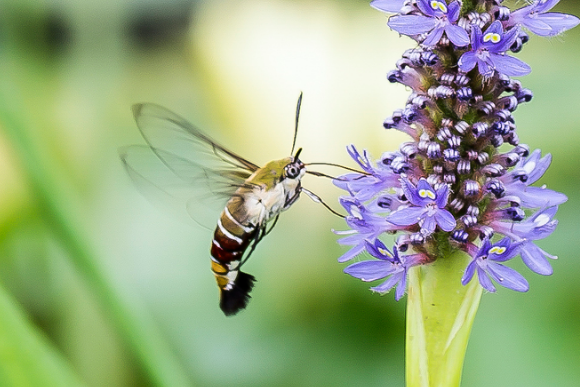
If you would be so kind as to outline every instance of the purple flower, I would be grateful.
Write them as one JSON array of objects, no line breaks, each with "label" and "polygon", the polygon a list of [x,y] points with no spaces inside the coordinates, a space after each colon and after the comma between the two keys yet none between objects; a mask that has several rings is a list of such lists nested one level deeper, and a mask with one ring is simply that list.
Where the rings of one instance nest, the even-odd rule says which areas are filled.
[{"label": "purple flower", "polygon": [[346,218],[346,223],[351,229],[347,231],[334,231],[337,235],[346,235],[338,240],[338,244],[354,246],[337,260],[340,262],[345,262],[352,259],[357,255],[364,251],[365,245],[365,240],[375,240],[382,232],[395,231],[395,227],[386,222],[384,217],[377,215],[367,210],[366,207],[355,198],[349,197],[344,197],[339,199],[341,204],[349,214]]},{"label": "purple flower", "polygon": [[547,12],[557,4],[560,0],[536,0],[531,4],[512,12],[509,19],[505,24],[506,27],[517,25],[521,25],[539,36],[554,36],[574,27],[580,23],[580,19],[572,15],[560,13],[551,13]]},{"label": "purple flower", "polygon": [[530,73],[531,69],[528,65],[517,58],[505,55],[505,53],[517,39],[519,28],[515,27],[505,32],[500,21],[494,21],[488,28],[484,35],[478,26],[473,26],[471,34],[471,51],[465,52],[460,58],[458,62],[459,68],[465,72],[469,72],[477,65],[480,73],[485,77],[490,77],[496,72],[510,76],[522,76]]},{"label": "purple flower", "polygon": [[384,282],[377,286],[371,288],[374,292],[385,293],[397,285],[395,296],[396,301],[402,298],[406,291],[407,272],[410,267],[420,264],[423,258],[420,254],[408,255],[399,255],[396,245],[393,249],[392,253],[380,240],[376,239],[373,243],[366,241],[366,250],[374,257],[379,260],[362,261],[350,265],[344,269],[344,272],[365,282],[369,282],[388,277]]},{"label": "purple flower", "polygon": [[407,178],[401,178],[401,183],[402,189],[411,206],[399,209],[387,217],[387,221],[398,226],[408,226],[420,223],[422,234],[427,235],[434,233],[437,224],[443,231],[450,231],[454,229],[456,225],[456,221],[452,214],[445,208],[449,194],[449,188],[446,184],[442,184],[436,192],[432,187],[424,178],[420,179],[416,187]]},{"label": "purple flower", "polygon": [[520,247],[520,254],[524,263],[533,271],[538,274],[545,275],[551,275],[553,270],[546,257],[552,259],[558,258],[546,252],[532,242],[549,236],[556,228],[558,221],[553,219],[559,207],[555,206],[539,211],[525,221],[513,224],[511,223],[495,221],[490,224],[496,231],[513,239],[523,242]]},{"label": "purple flower", "polygon": [[504,184],[503,201],[513,201],[514,197],[519,199],[521,205],[531,208],[549,207],[561,204],[567,201],[567,197],[563,194],[543,187],[534,187],[528,186],[538,180],[548,168],[551,162],[551,156],[549,153],[540,159],[541,151],[537,148],[527,159],[522,158],[516,165],[513,170],[498,179]]},{"label": "purple flower", "polygon": [[370,156],[365,149],[362,155],[358,151],[352,143],[347,149],[348,153],[358,163],[365,173],[351,173],[340,176],[332,181],[336,186],[352,193],[358,200],[363,201],[367,200],[380,191],[395,184],[398,180],[398,175],[395,175],[390,168],[385,165],[375,166],[374,162],[370,160]]},{"label": "purple flower", "polygon": [[373,0],[370,4],[372,7],[380,11],[392,13],[398,13],[403,6],[405,0]]},{"label": "purple flower", "polygon": [[[375,259],[352,264],[345,269],[348,274],[366,281],[384,279],[383,283],[371,289],[381,292],[397,287],[396,298],[400,299],[405,292],[407,269],[412,266],[432,263],[454,249],[466,251],[471,257],[462,280],[464,285],[472,280],[476,272],[481,286],[491,292],[496,291],[494,281],[509,289],[527,292],[529,283],[518,273],[504,264],[519,254],[527,267],[541,275],[553,274],[549,259],[556,259],[534,243],[552,234],[558,223],[555,217],[557,206],[568,200],[565,195],[544,187],[533,187],[550,165],[551,155],[542,156],[540,150],[531,151],[527,145],[521,143],[512,111],[533,98],[532,92],[512,77],[528,74],[531,70],[527,64],[507,54],[518,52],[529,39],[523,27],[545,36],[553,36],[578,24],[580,20],[572,16],[547,12],[559,2],[555,0],[530,0],[528,6],[513,12],[499,0],[482,0],[468,3],[460,17],[461,0],[375,0],[370,4],[381,11],[396,13],[388,22],[392,29],[409,36],[421,44],[406,51],[386,77],[392,83],[399,83],[413,90],[404,106],[394,111],[383,123],[384,129],[397,129],[410,136],[410,140],[402,143],[397,151],[387,151],[376,161],[366,151],[358,152],[352,144],[347,150],[362,170],[335,178],[334,184],[346,191],[340,202],[348,211],[346,222],[350,231],[334,231],[343,236],[338,243],[352,247],[338,260],[344,262],[367,250]],[[395,252],[390,252],[380,240],[383,234],[395,235]],[[490,239],[495,235],[505,238],[494,244]]]},{"label": "purple flower", "polygon": [[435,46],[441,38],[444,31],[452,43],[459,47],[463,47],[469,45],[469,37],[466,31],[456,24],[459,17],[461,5],[458,1],[454,1],[448,5],[444,1],[428,0],[417,0],[417,6],[424,15],[400,15],[394,16],[389,19],[388,24],[392,29],[404,35],[413,36],[428,33],[422,44],[427,47]]},{"label": "purple flower", "polygon": [[509,260],[518,254],[521,243],[512,243],[510,239],[507,237],[492,245],[488,238],[484,239],[481,246],[478,250],[472,248],[474,252],[473,259],[467,267],[462,279],[462,284],[465,285],[471,281],[476,270],[481,286],[490,292],[496,291],[491,279],[505,287],[516,291],[525,292],[529,289],[528,281],[516,271],[499,263]]}]

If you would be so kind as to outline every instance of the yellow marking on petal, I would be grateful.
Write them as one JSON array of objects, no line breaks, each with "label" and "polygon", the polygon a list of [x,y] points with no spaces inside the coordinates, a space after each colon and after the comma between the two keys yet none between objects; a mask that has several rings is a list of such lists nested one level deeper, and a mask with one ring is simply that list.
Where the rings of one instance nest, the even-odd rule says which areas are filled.
[{"label": "yellow marking on petal", "polygon": [[505,253],[506,249],[507,248],[503,247],[493,246],[489,251],[490,254],[495,254],[500,255],[504,253]]},{"label": "yellow marking on petal", "polygon": [[499,43],[501,41],[501,37],[499,34],[495,33],[488,33],[483,37],[483,41],[485,42],[489,42],[490,41],[495,44]]},{"label": "yellow marking on petal", "polygon": [[436,196],[434,192],[430,190],[422,189],[420,190],[419,191],[419,195],[421,198],[425,198],[427,197],[433,200],[435,200]]},{"label": "yellow marking on petal", "polygon": [[393,257],[391,253],[387,250],[379,247],[378,250],[381,254],[390,258],[392,258]]},{"label": "yellow marking on petal", "polygon": [[447,13],[447,6],[443,2],[434,0],[432,1],[431,2],[431,6],[433,10],[437,10],[438,9],[444,13]]}]

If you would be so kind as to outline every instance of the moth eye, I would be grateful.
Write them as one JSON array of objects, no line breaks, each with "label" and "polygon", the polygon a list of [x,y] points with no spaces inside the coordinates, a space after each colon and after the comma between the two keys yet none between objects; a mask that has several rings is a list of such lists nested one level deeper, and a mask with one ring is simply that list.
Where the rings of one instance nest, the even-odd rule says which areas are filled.
[{"label": "moth eye", "polygon": [[299,176],[300,172],[300,169],[294,165],[291,164],[286,167],[286,177],[293,179]]}]

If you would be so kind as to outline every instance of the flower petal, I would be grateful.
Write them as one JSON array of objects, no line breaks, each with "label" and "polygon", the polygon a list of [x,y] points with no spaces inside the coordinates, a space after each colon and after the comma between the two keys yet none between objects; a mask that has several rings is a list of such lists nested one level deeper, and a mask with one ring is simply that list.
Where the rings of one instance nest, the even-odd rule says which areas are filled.
[{"label": "flower petal", "polygon": [[549,36],[553,31],[551,26],[543,21],[536,17],[530,18],[532,17],[527,17],[522,20],[521,24],[529,30],[535,34],[539,36]]},{"label": "flower petal", "polygon": [[404,278],[406,272],[402,271],[398,271],[400,272],[395,273],[384,282],[378,286],[372,287],[371,286],[371,290],[381,293],[385,293],[389,291],[391,289]]},{"label": "flower petal", "polygon": [[437,224],[443,231],[447,231],[448,232],[454,229],[456,225],[456,221],[453,215],[448,211],[444,209],[441,209],[436,212],[435,217]]},{"label": "flower petal", "polygon": [[438,208],[443,208],[447,205],[448,198],[450,191],[449,185],[445,184],[442,184],[440,188],[436,191],[436,203]]},{"label": "flower petal", "polygon": [[421,207],[406,207],[398,210],[394,212],[386,218],[387,221],[398,226],[408,226],[416,224],[421,220],[421,216],[426,210]]},{"label": "flower petal", "polygon": [[534,10],[539,13],[543,13],[548,11],[558,4],[560,0],[542,0],[544,1],[539,1],[534,4],[535,8]]},{"label": "flower petal", "polygon": [[445,26],[445,31],[450,41],[458,47],[464,47],[470,44],[470,40],[468,33],[461,27],[453,24],[449,24]]},{"label": "flower petal", "polygon": [[418,35],[430,31],[435,27],[437,23],[436,19],[424,16],[418,15],[398,15],[390,18],[387,24],[394,30],[404,35]]},{"label": "flower petal", "polygon": [[468,265],[466,268],[465,272],[461,280],[462,285],[467,285],[472,279],[475,272],[476,265],[476,261],[472,260]]},{"label": "flower petal", "polygon": [[417,0],[416,5],[421,11],[424,15],[431,17],[435,17],[435,11],[432,7],[430,3],[430,0]]},{"label": "flower petal", "polygon": [[[552,157],[551,159],[551,154],[548,153],[543,157],[534,163],[532,170],[528,174],[528,178],[526,182],[527,185],[533,184],[535,182],[543,175],[548,168],[551,163]],[[537,153],[538,159],[541,152],[537,150],[539,152],[533,151],[533,155]]]},{"label": "flower petal", "polygon": [[538,274],[543,275],[550,275],[553,273],[553,269],[548,261],[544,255],[542,250],[536,246],[533,242],[527,242],[520,252],[522,260],[526,265],[529,269]]},{"label": "flower petal", "polygon": [[498,20],[496,20],[486,29],[485,34],[493,33],[494,34],[498,34],[502,35],[504,32],[503,27],[500,21]]},{"label": "flower petal", "polygon": [[394,257],[390,250],[386,247],[382,241],[377,239],[372,243],[367,240],[365,242],[365,247],[368,253],[377,258],[383,260],[387,260],[393,263]]},{"label": "flower petal", "polygon": [[364,251],[364,246],[361,242],[361,244],[356,246],[352,248],[340,257],[338,258],[338,262],[343,263],[348,261]]},{"label": "flower petal", "polygon": [[458,62],[458,65],[461,70],[465,72],[469,72],[470,71],[476,66],[477,62],[477,58],[475,53],[473,52],[465,52],[460,58]]},{"label": "flower petal", "polygon": [[554,36],[559,34],[578,25],[580,23],[580,19],[575,16],[566,14],[558,13],[546,13],[548,14],[538,15],[536,19],[549,26],[550,29],[548,34],[543,35],[533,30],[528,26],[528,22],[524,25],[529,28],[533,32],[541,36]]},{"label": "flower petal", "polygon": [[457,1],[452,1],[448,6],[448,12],[447,16],[448,20],[452,23],[454,23],[458,20],[460,13],[461,8],[461,4]]},{"label": "flower petal", "polygon": [[431,234],[435,231],[436,225],[437,224],[435,219],[434,216],[427,216],[423,218],[423,222],[421,225],[421,232],[424,234],[430,235]]},{"label": "flower petal", "polygon": [[488,262],[487,268],[487,272],[496,282],[505,287],[513,290],[521,292],[525,292],[529,290],[529,285],[527,281],[523,276],[513,269],[497,263],[492,262]]},{"label": "flower petal", "polygon": [[371,261],[365,261],[357,262],[346,267],[344,270],[345,273],[350,275],[363,281],[368,282],[383,278],[393,273],[397,270],[397,266],[392,265],[391,263],[386,261],[381,261],[373,260]]},{"label": "flower petal", "polygon": [[530,66],[525,63],[517,58],[506,55],[495,54],[491,53],[491,58],[496,71],[503,74],[510,76],[521,76],[529,74],[531,70]]},{"label": "flower petal", "polygon": [[501,41],[497,44],[493,44],[493,49],[489,50],[496,53],[508,51],[513,44],[516,40],[519,35],[520,30],[518,26],[508,29],[503,35]]},{"label": "flower petal", "polygon": [[542,187],[526,187],[525,190],[518,192],[513,192],[520,197],[522,206],[533,208],[549,207],[561,204],[568,200],[567,196],[559,192]]},{"label": "flower petal", "polygon": [[479,281],[482,287],[488,291],[492,293],[496,293],[496,289],[495,287],[484,270],[484,269],[477,265],[477,272]]},{"label": "flower petal", "polygon": [[406,291],[406,275],[407,275],[406,271],[402,271],[402,277],[398,283],[395,294],[395,300],[398,301],[405,295]]},{"label": "flower petal", "polygon": [[478,57],[478,69],[481,74],[482,75],[487,78],[493,76],[493,75],[495,71],[494,67],[489,63],[487,61],[481,60]]},{"label": "flower petal", "polygon": [[394,13],[398,13],[403,6],[405,0],[374,0],[370,2],[370,6],[380,11]]},{"label": "flower petal", "polygon": [[481,46],[482,42],[482,32],[479,26],[476,25],[472,26],[472,27],[470,39],[471,40],[472,52],[477,52]]},{"label": "flower petal", "polygon": [[444,27],[438,26],[431,31],[427,37],[421,44],[427,47],[432,47],[436,45],[438,43],[442,36],[444,31]]}]

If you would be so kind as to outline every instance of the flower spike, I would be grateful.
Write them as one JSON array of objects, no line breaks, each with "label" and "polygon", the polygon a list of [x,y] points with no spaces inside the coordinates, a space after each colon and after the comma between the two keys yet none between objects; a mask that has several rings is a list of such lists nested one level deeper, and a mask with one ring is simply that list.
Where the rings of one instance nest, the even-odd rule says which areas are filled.
[{"label": "flower spike", "polygon": [[[396,129],[410,135],[410,141],[401,144],[398,151],[387,151],[376,162],[366,150],[361,152],[352,144],[346,149],[364,172],[339,176],[334,183],[347,193],[339,200],[348,213],[346,220],[348,231],[334,231],[342,236],[338,242],[351,248],[338,260],[345,263],[367,251],[373,258],[353,263],[344,269],[347,274],[365,281],[384,280],[370,289],[382,293],[396,287],[395,298],[400,299],[406,291],[408,271],[413,267],[435,263],[442,257],[460,251],[469,256],[461,283],[466,286],[476,275],[480,286],[490,292],[496,292],[496,284],[520,292],[528,291],[529,285],[523,276],[507,265],[519,255],[528,268],[541,276],[553,273],[549,260],[557,258],[536,246],[537,241],[550,235],[559,223],[555,218],[558,207],[567,201],[567,196],[542,186],[534,186],[550,166],[551,157],[520,143],[514,113],[519,106],[532,100],[533,93],[512,77],[528,75],[531,67],[514,56],[529,40],[528,31],[540,36],[555,36],[580,24],[580,18],[550,11],[560,0],[536,0],[514,11],[496,0],[475,0],[468,12],[460,8],[467,3],[456,0],[373,0],[370,6],[389,14],[388,24],[393,30],[414,40],[418,46],[405,52],[388,76],[390,82],[399,83],[413,90],[405,106],[398,109],[382,123],[385,129]],[[390,251],[381,240],[395,233],[396,243]]]}]

